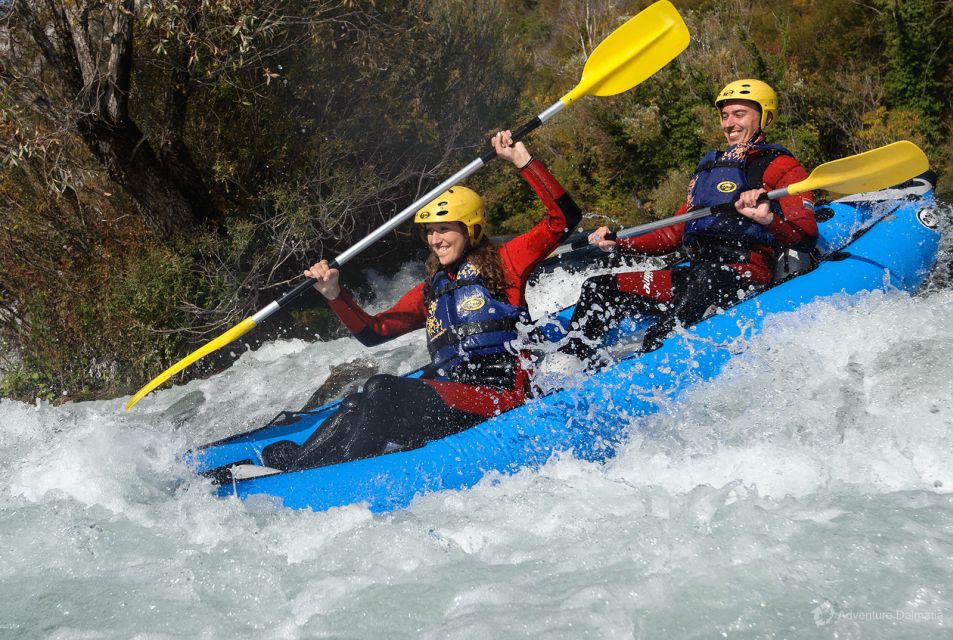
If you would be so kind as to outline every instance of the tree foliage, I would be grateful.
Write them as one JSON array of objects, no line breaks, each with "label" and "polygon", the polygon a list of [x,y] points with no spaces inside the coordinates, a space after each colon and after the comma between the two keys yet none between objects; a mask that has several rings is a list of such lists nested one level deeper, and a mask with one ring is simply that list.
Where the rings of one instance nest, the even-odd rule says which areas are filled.
[{"label": "tree foliage", "polygon": [[[117,393],[135,388],[164,367],[280,294],[308,262],[344,249],[481,151],[489,133],[527,120],[576,84],[586,58],[603,38],[650,0],[216,0],[15,0],[0,5],[0,354],[8,360],[1,393],[26,397]],[[941,192],[952,192],[950,127],[953,120],[953,5],[946,0],[776,0],[679,0],[676,4],[689,25],[693,42],[678,60],[632,91],[614,97],[583,100],[535,133],[529,144],[580,202],[592,226],[604,221],[625,224],[668,215],[682,201],[687,178],[706,149],[723,144],[712,102],[720,86],[738,77],[761,77],[779,90],[782,111],[770,136],[811,166],[903,137],[923,145],[941,176]],[[514,171],[490,166],[469,182],[485,196],[495,233],[517,233],[538,219],[539,205]],[[255,332],[262,339],[277,329],[326,334],[339,325],[318,305]],[[405,232],[369,250],[364,264],[396,263],[413,255]],[[344,273],[359,288],[359,263]]]},{"label": "tree foliage", "polygon": [[950,68],[943,68],[943,61],[949,63],[950,57],[939,50],[950,46],[949,36],[953,30],[948,26],[953,20],[953,4],[931,0],[907,0],[903,2],[881,0],[881,19],[884,29],[886,63],[885,86],[887,107],[911,111],[919,117],[918,129],[931,144],[940,142],[944,133],[943,123],[944,99],[949,93],[944,94],[943,78]]}]

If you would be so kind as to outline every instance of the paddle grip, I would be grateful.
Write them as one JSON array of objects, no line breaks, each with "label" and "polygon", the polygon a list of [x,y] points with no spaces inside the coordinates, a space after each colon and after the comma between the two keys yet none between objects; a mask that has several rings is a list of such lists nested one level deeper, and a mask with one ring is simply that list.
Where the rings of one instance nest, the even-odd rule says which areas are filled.
[{"label": "paddle grip", "polygon": [[[587,239],[577,241],[570,244],[571,250],[576,250],[581,249],[586,247],[590,244],[587,237]],[[619,235],[615,232],[611,231],[604,236],[604,240],[616,240]]]},{"label": "paddle grip", "polygon": [[[295,298],[309,289],[314,286],[315,282],[316,282],[314,278],[309,277],[286,293],[279,299],[277,301],[278,308],[283,308]],[[330,260],[328,264],[329,268],[334,269],[340,268],[336,258]]]},{"label": "paddle grip", "polygon": [[529,133],[542,125],[542,121],[538,115],[520,127],[513,132],[512,137],[513,142],[518,142]]},{"label": "paddle grip", "polygon": [[[543,124],[543,122],[539,116],[537,116],[532,119],[515,130],[512,134],[512,139],[514,143],[519,141],[529,133]],[[496,150],[491,147],[491,148],[484,152],[480,157],[484,164],[489,162],[497,156]]]}]

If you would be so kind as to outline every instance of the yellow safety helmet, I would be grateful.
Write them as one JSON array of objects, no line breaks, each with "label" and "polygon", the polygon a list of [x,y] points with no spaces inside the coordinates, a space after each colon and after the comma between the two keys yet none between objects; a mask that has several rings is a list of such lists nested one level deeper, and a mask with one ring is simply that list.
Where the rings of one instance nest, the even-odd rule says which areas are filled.
[{"label": "yellow safety helmet", "polygon": [[478,194],[469,188],[457,185],[449,189],[420,209],[415,215],[414,223],[421,224],[444,222],[460,222],[466,226],[471,246],[475,245],[485,236],[486,216],[483,200]]},{"label": "yellow safety helmet", "polygon": [[772,121],[776,118],[778,103],[777,95],[771,86],[762,81],[754,79],[741,79],[730,83],[723,88],[715,100],[715,106],[720,109],[724,103],[730,100],[747,100],[757,103],[761,108],[761,120],[760,124],[762,131],[769,126],[768,115],[772,116]]}]

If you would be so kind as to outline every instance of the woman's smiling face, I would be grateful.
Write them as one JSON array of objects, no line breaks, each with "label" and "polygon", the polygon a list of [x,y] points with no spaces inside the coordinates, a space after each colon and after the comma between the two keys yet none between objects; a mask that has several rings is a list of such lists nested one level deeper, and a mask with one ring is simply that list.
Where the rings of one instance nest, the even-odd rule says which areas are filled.
[{"label": "woman's smiling face", "polygon": [[452,265],[463,257],[468,243],[466,228],[462,223],[456,222],[438,222],[425,224],[426,240],[427,244],[437,257],[442,266]]}]

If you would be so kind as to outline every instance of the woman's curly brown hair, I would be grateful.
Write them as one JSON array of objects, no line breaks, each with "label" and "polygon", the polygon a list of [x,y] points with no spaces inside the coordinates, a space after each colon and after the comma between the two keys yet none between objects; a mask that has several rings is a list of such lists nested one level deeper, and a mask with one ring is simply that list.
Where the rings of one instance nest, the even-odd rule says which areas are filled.
[{"label": "woman's curly brown hair", "polygon": [[[507,284],[498,247],[491,242],[488,236],[484,236],[476,245],[467,249],[464,258],[468,263],[477,269],[487,289],[494,298],[503,301],[507,301],[506,292]],[[434,274],[443,268],[436,255],[432,251],[425,262],[425,270],[426,276],[424,290],[424,297],[427,304],[432,300],[430,286]]]}]

